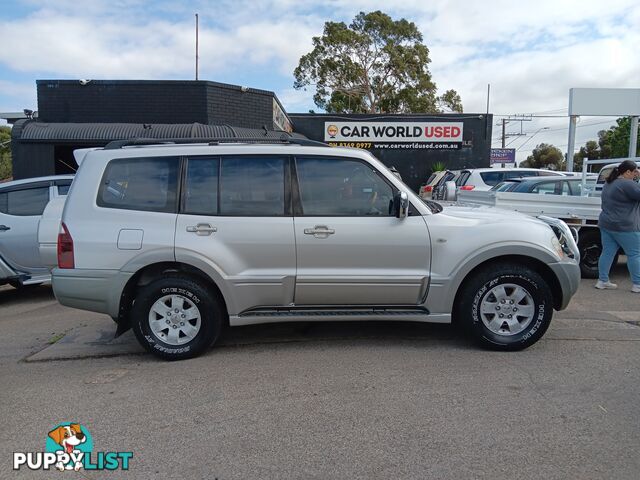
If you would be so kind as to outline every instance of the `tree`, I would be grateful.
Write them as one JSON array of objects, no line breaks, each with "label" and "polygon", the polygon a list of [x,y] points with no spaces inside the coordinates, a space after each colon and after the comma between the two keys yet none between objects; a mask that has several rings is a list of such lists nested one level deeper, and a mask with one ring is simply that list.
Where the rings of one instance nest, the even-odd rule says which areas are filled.
[{"label": "tree", "polygon": [[[603,148],[609,148],[608,155],[601,158],[618,158],[627,157],[629,153],[630,132],[631,128],[631,121],[630,117],[623,117],[616,120],[617,125],[609,128],[608,130],[599,132],[599,141]],[[636,152],[637,157],[640,153],[640,144],[639,142]]]},{"label": "tree", "polygon": [[304,89],[315,86],[314,103],[329,113],[435,113],[444,111],[463,112],[460,96],[453,90],[448,90],[439,98],[436,94],[437,90],[428,68],[430,61],[428,48],[422,42],[422,35],[414,23],[403,19],[396,21],[381,11],[366,13],[360,12],[349,26],[342,22],[325,22],[322,37],[313,37],[313,50],[302,56],[294,73],[294,89]]},{"label": "tree", "polygon": [[11,127],[0,126],[0,181],[12,177],[12,169],[11,148],[10,144],[11,136]]},{"label": "tree", "polygon": [[527,159],[519,164],[520,167],[537,168],[545,168],[556,170],[560,170],[564,160],[564,155],[558,148],[550,144],[541,143],[533,150],[532,155],[528,156]]},{"label": "tree", "polygon": [[[587,158],[592,160],[597,159],[622,158],[628,156],[628,152],[630,137],[630,128],[631,126],[629,117],[623,117],[616,120],[617,125],[611,127],[607,130],[602,130],[598,132],[598,141],[590,140],[574,155],[574,163],[576,170],[581,169],[583,159]],[[598,171],[602,166],[594,166],[594,171]],[[640,155],[640,145],[639,143],[636,155]]]}]

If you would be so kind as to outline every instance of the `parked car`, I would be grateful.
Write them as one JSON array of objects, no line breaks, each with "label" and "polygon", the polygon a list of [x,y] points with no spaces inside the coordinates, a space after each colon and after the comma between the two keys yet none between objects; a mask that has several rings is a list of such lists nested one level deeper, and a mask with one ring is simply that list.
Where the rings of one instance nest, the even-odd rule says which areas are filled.
[{"label": "parked car", "polygon": [[[435,200],[445,200],[448,196],[452,196],[450,192],[447,196],[447,185],[455,184],[456,181],[460,176],[462,172],[461,170],[447,170],[443,176],[442,175],[433,188],[432,199]],[[448,188],[456,188],[451,186]]]},{"label": "parked car", "polygon": [[220,138],[200,144],[144,145],[127,140],[76,154],[79,170],[64,208],[58,244],[58,267],[53,269],[53,290],[62,305],[109,314],[118,324],[117,335],[132,327],[139,342],[149,351],[167,360],[196,356],[215,342],[224,326],[300,321],[392,320],[430,322],[460,322],[482,345],[501,350],[522,350],[540,339],[550,324],[553,310],[564,309],[579,286],[578,250],[565,223],[551,219],[544,221],[516,213],[449,207],[422,200],[370,153],[359,149],[331,148],[304,139],[268,140],[261,138],[226,145]]},{"label": "parked car", "polygon": [[456,200],[457,195],[457,191],[488,191],[494,186],[503,181],[512,178],[519,178],[535,176],[551,176],[566,175],[562,172],[549,170],[530,168],[479,168],[462,170],[455,183],[455,189],[451,186],[444,188],[449,194],[442,200],[447,200],[451,201]]},{"label": "parked car", "polygon": [[44,283],[50,281],[50,271],[41,262],[39,253],[38,234],[38,227],[41,216],[46,206],[51,199],[66,196],[72,182],[73,176],[67,175],[61,175],[12,181],[0,184],[0,284],[8,283],[17,288]]},{"label": "parked car", "polygon": [[419,192],[419,196],[423,199],[428,200],[432,199],[433,193],[435,187],[441,179],[447,176],[447,170],[440,170],[432,173],[426,182],[420,186]]},{"label": "parked car", "polygon": [[[617,162],[619,163],[614,163],[605,165],[600,171],[598,175],[595,187],[597,191],[601,191],[607,179],[613,170],[619,166],[621,162]],[[638,166],[640,169],[640,161],[635,161]]]},{"label": "parked car", "polygon": [[595,179],[587,181],[585,192],[583,192],[582,185],[582,179],[577,177],[562,176],[550,177],[536,177],[514,178],[506,180],[496,185],[489,190],[493,191],[523,193],[536,193],[542,195],[580,196],[587,195],[592,191],[595,184]]}]

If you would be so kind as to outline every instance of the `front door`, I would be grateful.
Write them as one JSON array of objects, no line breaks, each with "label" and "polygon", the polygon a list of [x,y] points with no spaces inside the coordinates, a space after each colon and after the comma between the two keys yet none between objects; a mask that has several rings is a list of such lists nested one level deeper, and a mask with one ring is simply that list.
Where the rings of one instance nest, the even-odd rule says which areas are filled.
[{"label": "front door", "polygon": [[32,272],[38,269],[42,269],[40,259],[38,239],[38,225],[42,214],[49,200],[50,191],[49,182],[13,187],[4,191],[0,192],[0,255],[16,269],[28,272]]},{"label": "front door", "polygon": [[426,224],[422,216],[417,215],[399,219],[394,216],[390,207],[396,189],[367,163],[357,159],[334,157],[297,157],[296,162],[297,178],[299,189],[299,209],[294,218],[297,253],[297,272],[295,296],[295,305],[417,305],[424,295],[428,284],[430,263],[430,242]]}]

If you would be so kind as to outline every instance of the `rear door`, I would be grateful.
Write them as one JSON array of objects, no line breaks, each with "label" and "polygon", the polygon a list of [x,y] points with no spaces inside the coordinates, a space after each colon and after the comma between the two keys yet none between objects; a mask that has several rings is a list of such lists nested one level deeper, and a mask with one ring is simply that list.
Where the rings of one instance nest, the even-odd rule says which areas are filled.
[{"label": "rear door", "polygon": [[295,305],[417,305],[425,295],[429,277],[430,257],[430,242],[426,224],[422,216],[414,214],[400,220],[393,215],[390,206],[396,189],[367,163],[358,159],[335,157],[297,157],[296,162],[298,192],[294,187],[295,222],[295,237],[297,248],[297,273],[295,295]]},{"label": "rear door", "polygon": [[202,258],[219,273],[234,299],[238,313],[253,307],[289,305],[293,300],[296,263],[290,188],[290,161],[288,156],[244,155],[196,157],[187,159],[181,206],[177,221],[175,242],[177,261],[190,262],[194,255]]},{"label": "rear door", "polygon": [[0,255],[16,269],[28,272],[36,270],[41,266],[37,236],[39,219],[50,198],[50,181],[35,183],[10,187],[0,191]]}]

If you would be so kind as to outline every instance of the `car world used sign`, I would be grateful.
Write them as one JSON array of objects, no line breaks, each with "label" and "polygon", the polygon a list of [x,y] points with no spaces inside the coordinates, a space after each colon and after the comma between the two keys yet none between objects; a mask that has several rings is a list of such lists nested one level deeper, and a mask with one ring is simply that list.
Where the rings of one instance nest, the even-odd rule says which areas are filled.
[{"label": "car world used sign", "polygon": [[325,131],[324,140],[332,146],[346,146],[360,148],[389,148],[418,149],[457,149],[461,147],[463,139],[463,122],[325,122]]}]

